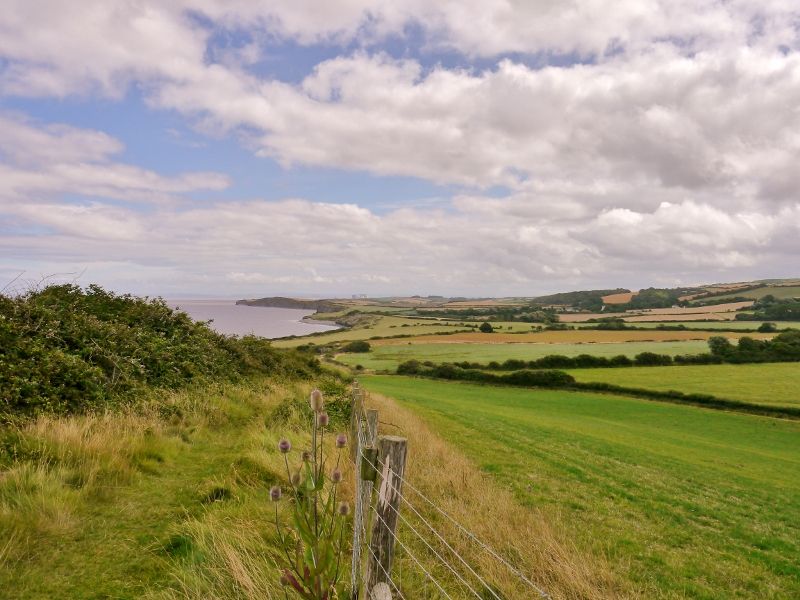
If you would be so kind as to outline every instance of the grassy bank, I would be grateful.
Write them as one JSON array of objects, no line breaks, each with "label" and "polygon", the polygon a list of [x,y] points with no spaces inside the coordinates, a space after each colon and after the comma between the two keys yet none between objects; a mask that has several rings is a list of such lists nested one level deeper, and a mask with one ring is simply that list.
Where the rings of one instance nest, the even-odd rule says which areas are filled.
[{"label": "grassy bank", "polygon": [[278,383],[266,379],[245,384],[232,384],[154,397],[148,408],[134,412],[57,418],[41,417],[20,428],[7,427],[2,430],[0,496],[0,586],[6,598],[156,598],[213,597],[218,598],[271,597],[280,591],[272,556],[274,549],[273,530],[269,527],[272,506],[267,499],[269,485],[283,479],[282,460],[274,445],[281,433],[298,428],[293,409],[309,392],[308,384]]},{"label": "grassy bank", "polygon": [[794,422],[595,394],[522,390],[381,376],[363,378],[367,388],[397,399],[413,409],[516,495],[517,500],[560,520],[582,549],[607,559],[617,573],[647,597],[679,598],[684,596],[703,598],[736,597],[787,598],[800,594],[800,528],[800,447],[797,443],[800,426]]}]

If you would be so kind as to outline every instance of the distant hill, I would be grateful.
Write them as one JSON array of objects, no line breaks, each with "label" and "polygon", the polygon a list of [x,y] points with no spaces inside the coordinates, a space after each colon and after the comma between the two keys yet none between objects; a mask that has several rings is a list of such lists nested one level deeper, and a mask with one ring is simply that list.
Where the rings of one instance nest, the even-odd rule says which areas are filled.
[{"label": "distant hill", "polygon": [[334,303],[329,300],[307,300],[284,297],[266,297],[258,299],[243,299],[236,302],[237,305],[243,305],[261,307],[267,307],[297,309],[314,310],[320,312],[333,312],[343,309],[341,305]]}]

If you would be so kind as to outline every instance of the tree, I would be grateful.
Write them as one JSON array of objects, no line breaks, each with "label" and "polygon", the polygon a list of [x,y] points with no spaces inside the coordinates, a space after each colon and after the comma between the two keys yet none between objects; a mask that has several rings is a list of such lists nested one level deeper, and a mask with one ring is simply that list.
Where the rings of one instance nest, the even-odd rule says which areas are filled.
[{"label": "tree", "polygon": [[758,327],[757,331],[764,333],[769,333],[777,331],[777,324],[770,322],[764,322]]},{"label": "tree", "polygon": [[479,329],[481,332],[486,333],[492,333],[494,330],[493,326],[488,321],[484,321],[481,325]]},{"label": "tree", "polygon": [[714,336],[708,339],[709,348],[712,355],[724,357],[725,356],[730,356],[734,351],[734,347],[727,338],[720,336]]}]

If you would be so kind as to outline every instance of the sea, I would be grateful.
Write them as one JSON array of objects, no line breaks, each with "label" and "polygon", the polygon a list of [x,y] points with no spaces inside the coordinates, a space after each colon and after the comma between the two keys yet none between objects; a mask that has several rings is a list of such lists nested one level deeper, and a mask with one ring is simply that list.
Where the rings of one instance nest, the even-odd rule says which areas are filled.
[{"label": "sea", "polygon": [[166,299],[168,305],[187,313],[192,319],[200,321],[211,321],[210,327],[222,334],[243,336],[250,334],[267,338],[276,338],[294,335],[300,336],[315,333],[335,330],[339,328],[336,324],[311,323],[302,321],[303,317],[313,314],[313,310],[290,309],[236,305],[234,300],[202,299]]}]

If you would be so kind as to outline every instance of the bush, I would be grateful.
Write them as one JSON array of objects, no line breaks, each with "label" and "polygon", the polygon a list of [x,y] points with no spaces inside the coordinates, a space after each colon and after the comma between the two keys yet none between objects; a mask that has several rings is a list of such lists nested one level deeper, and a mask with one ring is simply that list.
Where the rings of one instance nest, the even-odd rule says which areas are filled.
[{"label": "bush", "polygon": [[494,330],[493,326],[487,320],[480,325],[479,330],[483,333],[492,333]]},{"label": "bush", "polygon": [[777,324],[770,322],[764,322],[758,327],[757,331],[764,333],[777,332]]},{"label": "bush", "polygon": [[320,371],[319,362],[312,354],[273,349],[268,340],[251,336],[240,338],[225,337],[211,330],[206,323],[193,322],[187,314],[171,309],[162,299],[145,299],[108,292],[93,284],[84,290],[73,285],[55,285],[14,298],[0,295],[0,417],[27,416],[42,412],[65,413],[104,408],[109,405],[130,400],[145,387],[178,388],[192,381],[230,379],[258,373],[303,377]]},{"label": "bush", "polygon": [[370,352],[371,347],[368,341],[362,340],[357,340],[349,343],[345,345],[342,349],[343,352],[350,353],[361,353]]},{"label": "bush", "polygon": [[397,374],[402,375],[415,375],[419,373],[423,365],[417,360],[410,360],[402,363],[397,367]]},{"label": "bush", "polygon": [[662,355],[650,352],[644,352],[635,356],[634,361],[637,366],[663,366],[672,364],[673,360],[671,356],[667,355]]}]

